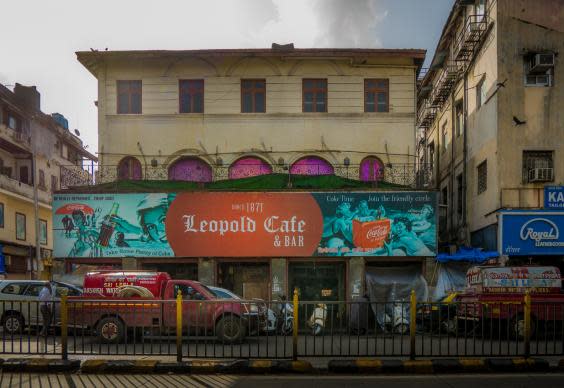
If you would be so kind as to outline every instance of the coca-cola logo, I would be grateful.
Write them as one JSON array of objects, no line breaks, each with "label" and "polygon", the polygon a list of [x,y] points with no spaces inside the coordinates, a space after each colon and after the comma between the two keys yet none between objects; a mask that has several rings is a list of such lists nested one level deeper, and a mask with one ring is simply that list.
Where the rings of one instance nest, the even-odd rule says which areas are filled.
[{"label": "coca-cola logo", "polygon": [[382,239],[386,237],[387,237],[388,232],[388,228],[387,227],[383,225],[379,225],[369,229],[366,233],[366,238],[370,240]]}]

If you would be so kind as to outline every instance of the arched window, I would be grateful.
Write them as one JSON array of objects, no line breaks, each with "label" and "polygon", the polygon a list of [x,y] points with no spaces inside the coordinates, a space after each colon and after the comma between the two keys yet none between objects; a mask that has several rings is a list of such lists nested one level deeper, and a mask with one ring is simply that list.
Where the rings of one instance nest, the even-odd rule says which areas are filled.
[{"label": "arched window", "polygon": [[196,182],[212,182],[212,170],[211,166],[199,158],[191,157],[184,157],[176,161],[169,167],[168,172],[169,180],[176,180]]},{"label": "arched window", "polygon": [[140,161],[134,157],[124,157],[119,163],[117,169],[118,180],[138,180],[142,179],[142,169]]},{"label": "arched window", "polygon": [[229,168],[229,179],[236,179],[250,177],[272,173],[272,167],[268,163],[261,159],[256,157],[244,157],[235,161]]},{"label": "arched window", "polygon": [[291,165],[290,170],[290,174],[297,175],[330,175],[334,174],[334,170],[332,165],[328,162],[320,157],[312,156],[308,156],[300,159]]},{"label": "arched window", "polygon": [[384,178],[384,165],[380,159],[376,157],[370,156],[365,158],[361,161],[360,168],[360,181],[370,182],[379,181]]}]

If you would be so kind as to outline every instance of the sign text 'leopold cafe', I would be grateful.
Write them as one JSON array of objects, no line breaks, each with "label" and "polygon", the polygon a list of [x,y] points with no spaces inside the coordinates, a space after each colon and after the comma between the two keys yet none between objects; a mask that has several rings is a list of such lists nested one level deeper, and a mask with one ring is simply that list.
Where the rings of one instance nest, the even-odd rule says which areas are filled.
[{"label": "sign text 'leopold cafe'", "polygon": [[437,249],[436,194],[432,192],[210,192],[183,192],[178,193],[114,194],[59,194],[55,196],[53,211],[55,257],[296,257],[331,256],[435,256]]}]

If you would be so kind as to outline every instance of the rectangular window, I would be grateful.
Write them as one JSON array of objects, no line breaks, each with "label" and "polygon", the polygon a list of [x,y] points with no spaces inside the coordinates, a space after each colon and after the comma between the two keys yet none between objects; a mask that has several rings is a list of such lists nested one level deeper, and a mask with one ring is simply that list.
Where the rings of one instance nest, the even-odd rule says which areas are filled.
[{"label": "rectangular window", "polygon": [[303,112],[327,112],[327,79],[303,79],[302,84],[302,92],[303,108]]},{"label": "rectangular window", "polygon": [[23,214],[15,212],[16,222],[16,239],[18,240],[25,241],[26,239],[26,216]]},{"label": "rectangular window", "polygon": [[446,186],[442,188],[441,195],[441,205],[448,205],[448,187]]},{"label": "rectangular window", "polygon": [[484,86],[485,77],[478,82],[478,83],[476,87],[476,109],[478,109],[485,103],[486,99],[485,84]]},{"label": "rectangular window", "polygon": [[479,165],[478,164],[477,171],[478,178],[477,183],[477,194],[481,194],[487,190],[487,160],[486,160]]},{"label": "rectangular window", "polygon": [[434,142],[431,142],[429,146],[429,164],[432,171],[434,167],[435,152],[435,149]]},{"label": "rectangular window", "polygon": [[2,203],[0,203],[0,228],[4,228],[4,204]]},{"label": "rectangular window", "polygon": [[179,109],[180,113],[204,113],[204,80],[198,79],[200,80],[179,80]]},{"label": "rectangular window", "polygon": [[29,173],[28,166],[20,166],[19,173],[19,181],[22,183],[29,184]]},{"label": "rectangular window", "polygon": [[456,179],[457,187],[457,213],[459,221],[460,221],[463,215],[464,194],[463,189],[463,178],[462,174],[459,174]]},{"label": "rectangular window", "polygon": [[57,190],[58,190],[58,181],[57,176],[53,175],[51,175],[51,191],[53,192]]},{"label": "rectangular window", "polygon": [[523,182],[527,183],[544,182],[550,182],[554,181],[554,174],[553,151],[523,151]]},{"label": "rectangular window", "polygon": [[142,80],[121,80],[117,82],[117,114],[142,114]]},{"label": "rectangular window", "polygon": [[265,113],[266,101],[266,79],[243,79],[241,82],[241,113]]},{"label": "rectangular window", "polygon": [[445,153],[447,148],[448,139],[447,122],[445,121],[442,126],[441,131],[441,146],[443,153]]},{"label": "rectangular window", "polygon": [[40,244],[45,245],[47,245],[47,221],[42,219],[39,220],[40,228]]},{"label": "rectangular window", "polygon": [[46,188],[45,176],[45,172],[44,171],[40,169],[39,172],[39,178],[38,187],[45,190]]},{"label": "rectangular window", "polygon": [[456,131],[456,136],[459,137],[463,132],[464,126],[463,111],[463,107],[462,102],[458,102],[455,106],[455,117],[456,123],[455,121]]},{"label": "rectangular window", "polygon": [[365,79],[364,84],[365,108],[365,112],[389,112],[389,79]]}]

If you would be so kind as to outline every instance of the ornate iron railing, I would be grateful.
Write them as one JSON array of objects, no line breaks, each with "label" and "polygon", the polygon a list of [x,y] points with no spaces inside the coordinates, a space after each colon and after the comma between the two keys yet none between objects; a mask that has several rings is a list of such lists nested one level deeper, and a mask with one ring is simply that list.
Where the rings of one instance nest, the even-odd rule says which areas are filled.
[{"label": "ornate iron railing", "polygon": [[[397,163],[399,164],[386,164],[380,167],[371,166],[368,172],[365,166],[358,164],[349,164],[331,165],[329,173],[327,165],[315,165],[301,166],[300,173],[295,173],[290,165],[284,164],[273,165],[271,171],[260,171],[259,165],[254,168],[250,164],[248,173],[237,173],[238,178],[250,177],[267,173],[288,174],[288,182],[292,182],[292,177],[303,175],[317,176],[322,175],[333,175],[348,179],[367,182],[371,182],[373,187],[384,186],[394,186],[415,189],[429,189],[432,175],[432,169],[430,165]],[[169,180],[169,172],[166,166],[143,166],[140,176],[120,176],[117,165],[104,165],[100,166],[89,166],[85,169],[72,169],[67,166],[61,166],[61,189],[66,188],[113,182],[127,179],[148,181]],[[212,173],[210,182],[215,182],[231,179],[230,166],[210,166]],[[208,182],[202,182],[204,187]]]}]

